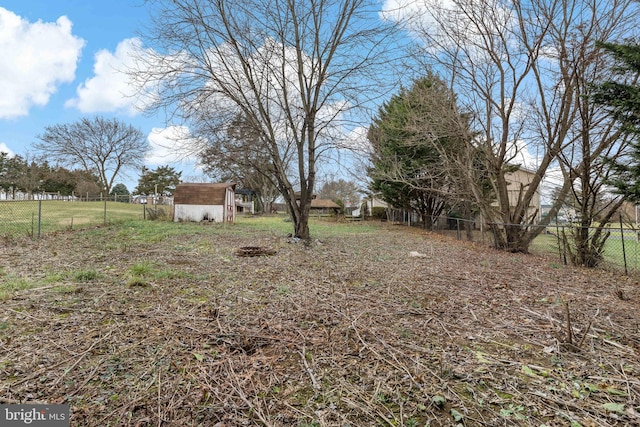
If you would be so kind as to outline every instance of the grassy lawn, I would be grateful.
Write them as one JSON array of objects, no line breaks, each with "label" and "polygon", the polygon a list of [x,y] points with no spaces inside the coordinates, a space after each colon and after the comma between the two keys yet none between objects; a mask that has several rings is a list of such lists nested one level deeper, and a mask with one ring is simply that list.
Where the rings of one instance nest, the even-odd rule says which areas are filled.
[{"label": "grassy lawn", "polygon": [[[319,236],[324,238],[338,235],[343,236],[357,236],[358,234],[374,232],[380,228],[378,222],[337,222],[331,219],[324,219],[311,216],[309,224],[311,236]],[[248,216],[240,215],[236,217],[236,223],[243,226],[243,229],[252,230],[268,231],[273,233],[282,234],[292,233],[293,229],[292,224],[285,215],[265,216]]]},{"label": "grassy lawn", "polygon": [[[90,202],[43,201],[6,201],[0,203],[0,237],[8,238],[43,235],[51,232],[126,221],[142,219],[148,215],[143,211],[146,205],[112,202],[95,201]],[[623,269],[625,264],[623,253],[626,251],[626,263],[629,270],[640,271],[640,244],[637,240],[635,232],[629,229],[625,230],[624,252],[619,228],[612,226],[611,234],[605,246],[605,259],[602,266],[617,269]],[[345,222],[338,224],[322,218],[311,216],[310,222],[311,234],[328,237],[337,235],[350,236],[356,239],[359,234],[375,231],[376,227],[370,222]],[[243,233],[250,233],[254,230],[266,231],[274,235],[292,233],[292,224],[286,220],[286,215],[266,216],[252,216],[238,215],[236,222],[242,226]],[[554,227],[548,227],[553,234],[542,234],[529,246],[532,253],[544,255],[557,256],[559,264],[565,262],[558,250],[558,241]],[[169,207],[161,206],[160,208],[169,211]],[[37,218],[41,218],[40,225]],[[486,244],[491,244],[487,239]]]},{"label": "grassy lawn", "polygon": [[[640,243],[637,241],[635,232],[631,230],[625,230],[624,249],[619,228],[611,228],[611,234],[605,243],[604,252],[604,261],[602,266],[619,270],[624,268],[626,255],[626,263],[629,270],[640,271]],[[530,247],[530,251],[537,254],[546,255],[557,256],[559,262],[564,262],[559,249],[559,243],[556,230],[551,227],[548,228],[554,234],[541,234],[533,241]]]},{"label": "grassy lawn", "polygon": [[[51,402],[70,404],[72,426],[318,426],[557,426],[635,425],[640,419],[640,396],[637,321],[640,288],[634,279],[610,273],[566,267],[532,255],[514,254],[408,227],[372,222],[346,223],[316,219],[310,222],[312,241],[306,244],[287,237],[293,226],[282,217],[239,217],[235,224],[129,220],[42,236],[41,240],[17,239],[0,246],[0,397],[4,403]],[[238,249],[249,246],[271,248],[270,256],[238,257]]]},{"label": "grassy lawn", "polygon": [[143,205],[124,203],[99,201],[85,202],[53,201],[0,201],[0,236],[10,237],[37,236],[39,230],[41,235],[50,232],[79,227],[83,227],[143,218]]}]

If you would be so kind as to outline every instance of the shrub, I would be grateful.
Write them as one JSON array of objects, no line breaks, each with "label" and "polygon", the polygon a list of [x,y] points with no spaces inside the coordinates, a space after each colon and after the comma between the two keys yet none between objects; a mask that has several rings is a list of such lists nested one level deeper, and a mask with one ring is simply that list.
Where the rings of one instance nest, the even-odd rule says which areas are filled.
[{"label": "shrub", "polygon": [[386,208],[382,207],[373,207],[372,209],[371,216],[376,219],[381,219],[379,220],[387,219]]},{"label": "shrub", "polygon": [[162,207],[156,207],[158,206],[151,208],[146,208],[147,216],[148,219],[153,220],[167,221],[171,219],[167,210],[166,210]]}]

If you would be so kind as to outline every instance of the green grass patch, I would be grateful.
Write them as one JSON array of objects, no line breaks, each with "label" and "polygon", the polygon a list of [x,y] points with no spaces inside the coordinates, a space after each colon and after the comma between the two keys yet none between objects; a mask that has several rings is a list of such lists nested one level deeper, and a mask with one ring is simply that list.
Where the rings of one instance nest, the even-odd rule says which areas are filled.
[{"label": "green grass patch", "polygon": [[0,283],[0,300],[4,300],[13,296],[15,292],[29,289],[37,287],[38,283],[28,279],[9,275],[5,275],[2,279],[2,283]]},{"label": "green grass patch", "polygon": [[74,271],[69,274],[69,277],[73,280],[77,282],[88,282],[93,281],[99,278],[100,274],[96,270],[90,269],[79,269],[81,270]]},{"label": "green grass patch", "polygon": [[133,276],[137,276],[141,277],[150,275],[154,271],[156,267],[151,263],[147,261],[143,261],[132,265],[129,269],[129,273]]},{"label": "green grass patch", "polygon": [[43,283],[48,284],[53,284],[64,281],[66,277],[64,276],[66,275],[61,272],[48,272],[42,281]]},{"label": "green grass patch", "polygon": [[[607,240],[604,247],[604,259],[601,265],[619,269],[624,268],[626,258],[627,269],[640,270],[640,244],[635,237],[635,233],[624,233],[624,248],[619,229],[611,228],[611,234]],[[541,234],[532,242],[529,248],[532,253],[551,255],[557,256],[560,263],[564,263],[565,255],[561,247],[561,242],[558,241],[557,232],[555,228],[551,227],[549,229],[553,234]],[[570,262],[568,253],[566,255],[567,262]],[[564,232],[569,233],[568,228]]]},{"label": "green grass patch", "polygon": [[144,206],[135,204],[99,201],[86,202],[58,201],[51,200],[43,201],[35,201],[0,201],[0,235],[8,237],[23,237],[27,236],[36,237],[45,233],[64,230],[126,221],[144,219]]},{"label": "green grass patch", "polygon": [[162,269],[157,271],[153,275],[155,280],[161,280],[180,279],[193,278],[190,274],[179,270],[169,269]]}]

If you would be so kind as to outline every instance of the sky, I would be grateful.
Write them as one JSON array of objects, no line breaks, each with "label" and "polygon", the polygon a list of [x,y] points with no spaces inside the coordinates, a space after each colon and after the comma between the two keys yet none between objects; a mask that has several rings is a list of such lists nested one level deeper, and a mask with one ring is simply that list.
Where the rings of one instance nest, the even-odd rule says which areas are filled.
[{"label": "sky", "polygon": [[[72,123],[84,117],[102,116],[119,120],[137,127],[146,135],[152,149],[145,163],[149,169],[166,164],[180,170],[184,181],[203,179],[193,159],[183,159],[170,147],[175,146],[173,135],[184,129],[170,126],[162,116],[148,117],[133,106],[134,98],[127,95],[128,88],[125,75],[117,70],[126,69],[131,57],[127,54],[139,43],[139,35],[149,21],[149,11],[143,0],[0,0],[0,151],[28,157],[33,154],[31,147],[47,126]],[[139,175],[138,171],[130,171],[115,181],[124,183],[130,191],[136,186]],[[406,0],[386,0],[383,7],[389,10],[400,10]]]},{"label": "sky", "polygon": [[[202,175],[192,160],[175,157],[166,147],[171,146],[164,137],[175,129],[167,126],[163,117],[150,117],[143,114],[133,106],[132,99],[126,95],[125,76],[116,69],[124,69],[128,60],[128,52],[138,41],[137,37],[149,18],[148,6],[141,0],[0,0],[0,151],[28,157],[33,154],[31,147],[47,126],[72,123],[84,117],[102,116],[117,119],[138,128],[148,137],[152,150],[146,160],[146,167],[153,168],[163,165],[169,165],[183,172],[183,178]],[[138,171],[131,171],[116,182],[123,182],[132,191],[137,183]]]}]

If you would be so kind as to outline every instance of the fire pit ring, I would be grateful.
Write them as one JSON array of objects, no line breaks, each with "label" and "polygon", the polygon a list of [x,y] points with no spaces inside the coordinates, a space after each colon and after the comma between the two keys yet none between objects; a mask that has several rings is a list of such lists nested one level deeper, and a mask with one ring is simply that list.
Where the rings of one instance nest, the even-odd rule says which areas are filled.
[{"label": "fire pit ring", "polygon": [[276,250],[271,248],[260,246],[244,246],[237,249],[235,253],[237,257],[238,256],[246,257],[265,256],[274,255],[276,252]]}]

